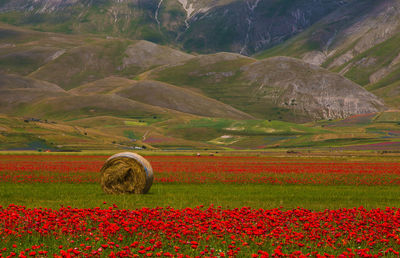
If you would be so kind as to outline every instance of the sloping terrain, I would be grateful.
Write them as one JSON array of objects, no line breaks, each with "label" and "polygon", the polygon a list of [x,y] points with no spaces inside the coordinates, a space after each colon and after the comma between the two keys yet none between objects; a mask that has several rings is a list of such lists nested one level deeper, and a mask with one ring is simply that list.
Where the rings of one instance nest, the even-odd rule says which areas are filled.
[{"label": "sloping terrain", "polygon": [[85,35],[78,36],[55,33],[36,32],[0,23],[0,72],[6,73],[17,74],[54,83],[65,89],[70,89],[92,81],[115,75],[132,78],[136,75],[147,70],[158,66],[180,62],[192,58],[192,55],[164,46],[142,40],[138,41],[116,38],[104,38]]},{"label": "sloping terrain", "polygon": [[[316,64],[327,66],[338,66],[342,65],[357,55],[376,45],[381,43],[395,35],[398,30],[399,21],[397,18],[399,10],[399,0],[388,0],[378,1],[368,0],[366,1],[353,1],[331,13],[309,28],[309,29],[287,41],[283,44],[256,55],[261,58],[270,56],[283,55],[285,49],[287,55],[305,59]],[[312,57],[315,57],[314,61]]]},{"label": "sloping terrain", "polygon": [[[242,55],[223,52],[210,55],[193,56],[171,48],[144,41],[134,41],[118,38],[80,37],[49,33],[31,32],[8,26],[4,26],[11,36],[24,39],[13,48],[24,48],[26,56],[38,52],[39,44],[54,50],[45,55],[45,61],[38,61],[28,77],[57,84],[70,92],[60,91],[56,95],[50,94],[46,97],[65,96],[47,100],[45,95],[29,93],[32,106],[19,110],[18,114],[27,114],[32,115],[36,112],[43,115],[58,116],[64,112],[70,113],[68,117],[76,116],[119,115],[124,116],[169,113],[161,108],[191,114],[214,117],[245,118],[257,117],[264,119],[272,119],[301,122],[319,119],[336,119],[355,114],[375,112],[382,110],[383,104],[372,95],[365,92],[354,84],[323,69],[319,69],[294,59],[277,58],[258,61]],[[105,107],[103,103],[95,103],[96,95],[101,95],[98,100],[116,104]],[[165,84],[154,82],[136,82],[147,78],[169,83]],[[314,97],[310,96],[314,88],[320,89],[322,93]],[[109,95],[117,92],[120,94],[121,107],[117,106],[117,96]],[[18,102],[15,98],[7,97],[8,101]],[[38,55],[32,55],[34,60]],[[13,91],[15,96],[19,91]]]},{"label": "sloping terrain", "polygon": [[[98,40],[98,41],[73,48],[67,51],[61,56],[41,67],[30,75],[31,77],[55,83],[66,89],[70,89],[85,83],[113,75],[122,69],[122,61],[125,49],[128,47],[131,42],[126,40],[113,39],[109,40]],[[134,76],[134,71],[131,71]]]},{"label": "sloping terrain", "polygon": [[253,64],[247,66],[243,68],[243,78],[259,87],[253,92],[254,96],[260,97],[266,102],[271,102],[282,108],[287,108],[297,113],[316,120],[323,119],[338,119],[347,117],[356,114],[375,113],[384,109],[384,103],[375,96],[358,85],[348,80],[337,74],[329,72],[317,66],[307,64],[297,59],[284,57],[276,57],[265,59]]},{"label": "sloping terrain", "polygon": [[[299,122],[321,119],[336,119],[355,114],[375,112],[382,110],[383,104],[369,94],[364,93],[355,85],[322,69],[318,69],[296,60],[280,58],[260,61],[242,55],[224,52],[208,55],[195,56],[167,47],[141,40],[137,41],[115,38],[101,38],[92,36],[87,38],[50,33],[31,32],[8,26],[3,26],[9,33],[11,39],[18,38],[24,39],[10,48],[24,49],[25,56],[37,61],[33,66],[15,65],[14,73],[21,67],[19,74],[23,75],[33,70],[27,77],[56,84],[75,95],[90,95],[114,93],[132,85],[138,80],[155,79],[172,85],[152,86],[147,89],[138,83],[129,93],[123,92],[131,99],[142,103],[202,116],[238,118],[249,118],[253,117]],[[72,96],[58,99],[60,107],[71,105]],[[321,90],[321,94],[316,97],[309,96],[314,86]],[[79,104],[77,110],[85,110],[87,116],[92,107],[84,107]],[[30,98],[32,103],[47,96],[40,95]],[[122,108],[113,108],[116,112],[127,114],[133,111],[122,112]],[[290,80],[280,71],[287,69]],[[39,111],[40,104],[36,104],[31,110]],[[340,85],[346,90],[339,90],[335,84]],[[274,81],[267,81],[270,76],[274,76]],[[183,91],[180,87],[184,87],[192,91]],[[129,103],[128,99],[123,99],[121,103]],[[309,77],[309,71],[317,75]],[[325,92],[323,86],[332,89]],[[38,58],[39,53],[43,53],[43,58]],[[129,109],[131,105],[121,105]],[[390,103],[396,102],[395,98]],[[47,48],[46,52],[41,48]],[[149,94],[150,88],[153,94]],[[68,104],[64,105],[65,100]]]},{"label": "sloping terrain", "polygon": [[147,76],[179,86],[199,89],[208,96],[221,101],[247,113],[263,119],[275,119],[298,122],[319,119],[333,119],[344,118],[350,115],[375,112],[384,109],[384,104],[372,94],[354,83],[338,75],[313,65],[308,64],[297,59],[280,57],[266,59],[258,61],[243,56],[225,53],[212,55],[200,56],[181,64],[156,69]]},{"label": "sloping terrain", "polygon": [[50,98],[42,100],[31,105],[24,113],[24,115],[29,115],[62,120],[109,115],[120,117],[143,117],[161,115],[170,115],[175,113],[170,110],[163,109],[159,107],[149,105],[112,94],[113,95],[91,95],[77,96],[73,95],[54,98]]},{"label": "sloping terrain", "polygon": [[142,69],[147,69],[152,68],[163,65],[176,63],[190,59],[195,56],[186,53],[163,46],[158,45],[144,40],[141,40],[129,46],[128,47],[125,52],[125,55],[122,61],[123,63],[123,68],[131,66],[136,66]]},{"label": "sloping terrain", "polygon": [[306,31],[276,47],[257,55],[257,59],[278,55],[286,55],[301,58],[306,61],[329,69],[342,75],[363,86],[367,89],[385,100],[389,106],[399,108],[400,66],[400,18],[400,1],[393,0],[371,1],[356,1],[334,12],[315,24]]},{"label": "sloping terrain", "polygon": [[203,52],[227,51],[234,52],[248,55],[273,46],[280,43],[301,32],[328,14],[351,1],[352,0],[338,1],[323,0],[325,1],[289,0],[274,1],[266,0],[255,0],[253,1],[234,1],[222,6],[216,6],[206,12],[195,15],[192,17],[188,30],[181,36],[185,49],[195,50]]},{"label": "sloping terrain", "polygon": [[128,87],[129,86],[136,82],[136,81],[121,77],[114,76],[110,76],[103,79],[97,80],[80,86],[72,89],[68,91],[69,93],[77,95],[85,95],[104,94],[111,93],[116,91],[122,88]]},{"label": "sloping terrain", "polygon": [[68,49],[84,43],[81,39],[73,36],[68,36],[61,34],[37,32],[4,24],[0,24],[0,71],[7,73],[16,73],[22,75],[27,75],[49,62],[59,57]]},{"label": "sloping terrain", "polygon": [[67,95],[67,93],[61,88],[54,84],[43,81],[36,80],[15,75],[11,75],[0,73],[0,103],[1,113],[13,113],[18,111],[38,100],[54,97]]},{"label": "sloping terrain", "polygon": [[60,1],[48,0],[15,0],[0,2],[0,21],[44,31],[50,31],[66,33],[91,33],[135,39],[142,39],[158,43],[165,43],[183,46],[186,50],[207,53],[221,51],[227,51],[250,54],[277,44],[301,32],[316,22],[343,6],[358,1],[354,0],[326,0],[318,1],[296,0],[221,0],[217,1],[205,0],[122,0],[83,1],[69,0]]},{"label": "sloping terrain", "polygon": [[[253,117],[230,106],[195,92],[179,87],[156,81],[136,81],[118,77],[107,77],[107,78],[95,81],[70,90],[69,93],[83,96],[87,95],[96,96],[103,94],[115,94],[121,97],[149,105],[174,110],[185,113],[209,117],[226,117],[234,119],[250,119]],[[59,101],[64,103],[64,100]]]},{"label": "sloping terrain", "polygon": [[220,102],[189,90],[164,83],[155,81],[140,81],[131,86],[116,92],[117,95],[134,100],[155,106],[158,106],[186,113],[209,117],[224,117],[234,119],[251,119],[251,116]]},{"label": "sloping terrain", "polygon": [[142,41],[137,42],[123,39],[95,39],[89,43],[77,46],[68,50],[57,58],[47,63],[28,76],[55,83],[66,89],[71,89],[80,85],[110,76],[115,75],[134,77],[135,75],[148,69],[167,64],[171,64],[192,58],[192,56],[168,47],[160,46],[153,43]]}]

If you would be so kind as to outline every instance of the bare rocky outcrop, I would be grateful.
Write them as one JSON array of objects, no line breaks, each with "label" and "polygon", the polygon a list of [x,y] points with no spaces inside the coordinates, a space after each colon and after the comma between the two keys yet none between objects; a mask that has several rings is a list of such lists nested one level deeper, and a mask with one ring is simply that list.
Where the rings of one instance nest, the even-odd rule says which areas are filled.
[{"label": "bare rocky outcrop", "polygon": [[320,51],[312,51],[305,53],[301,59],[307,63],[309,63],[315,65],[320,66],[324,63],[327,58],[327,55],[324,53]]},{"label": "bare rocky outcrop", "polygon": [[278,106],[290,109],[297,113],[305,115],[314,119],[335,119],[347,117],[351,115],[377,112],[384,109],[384,103],[375,96],[358,85],[339,75],[328,71],[315,65],[307,64],[297,59],[285,57],[274,57],[251,64],[242,68],[245,78],[254,84],[253,96],[261,97],[265,102],[273,102]]}]

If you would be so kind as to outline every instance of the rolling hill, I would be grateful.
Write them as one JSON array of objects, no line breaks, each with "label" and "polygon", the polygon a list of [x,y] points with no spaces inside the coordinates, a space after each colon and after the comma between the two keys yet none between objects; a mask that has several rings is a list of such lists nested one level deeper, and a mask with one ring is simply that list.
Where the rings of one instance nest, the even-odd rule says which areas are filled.
[{"label": "rolling hill", "polygon": [[0,2],[0,50],[0,147],[5,148],[46,148],[59,149],[155,147],[160,148],[228,148],[232,149],[261,148],[302,148],[313,147],[334,149],[347,148],[380,150],[390,146],[394,149],[399,139],[400,76],[399,40],[400,36],[400,0],[371,1],[339,0],[308,1],[302,0],[225,0],[221,1],[201,0],[112,0],[92,1],[14,0]]},{"label": "rolling hill", "polygon": [[167,110],[135,101],[115,95],[91,95],[79,96],[71,95],[69,96],[65,96],[53,98],[48,98],[34,103],[22,114],[32,116],[37,116],[47,118],[57,118],[60,120],[65,120],[85,117],[111,115],[122,117],[141,117],[157,115],[166,115],[171,112]]},{"label": "rolling hill", "polygon": [[141,81],[116,92],[117,95],[130,99],[153,105],[179,111],[185,113],[208,117],[222,117],[234,119],[252,119],[253,117],[230,106],[187,89],[156,81]]},{"label": "rolling hill", "polygon": [[106,94],[111,93],[129,86],[135,83],[136,82],[135,80],[131,80],[123,77],[114,76],[110,76],[103,79],[97,80],[80,86],[72,89],[68,91],[70,93],[76,95],[87,95],[102,94]]},{"label": "rolling hill", "polygon": [[319,119],[333,119],[344,118],[351,115],[357,114],[377,112],[384,109],[384,103],[363,88],[339,75],[335,74],[324,69],[293,58],[278,57],[265,59],[260,61],[235,54],[221,53],[217,54],[201,56],[191,59],[184,63],[159,68],[145,74],[151,78],[179,86],[198,89],[207,96],[221,101],[256,117],[264,119],[272,119],[301,122]]},{"label": "rolling hill", "polygon": [[12,75],[0,73],[0,101],[1,113],[13,113],[18,112],[22,110],[31,104],[37,101],[48,98],[55,97],[66,96],[67,94],[63,89],[54,84],[48,82],[36,80],[16,75]]},{"label": "rolling hill", "polygon": [[68,90],[86,83],[114,75],[126,76],[133,77],[138,74],[152,68],[162,65],[179,62],[191,58],[191,55],[164,46],[160,46],[150,42],[140,41],[137,42],[123,39],[97,39],[87,44],[79,45],[64,52],[63,54],[42,66],[28,75],[31,77],[55,83]]}]

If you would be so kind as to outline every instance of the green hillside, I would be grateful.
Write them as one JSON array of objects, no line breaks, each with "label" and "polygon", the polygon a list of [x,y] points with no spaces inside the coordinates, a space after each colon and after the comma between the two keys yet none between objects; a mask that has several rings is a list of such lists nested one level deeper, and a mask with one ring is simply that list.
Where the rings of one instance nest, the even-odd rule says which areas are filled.
[{"label": "green hillside", "polygon": [[[185,23],[190,8],[183,8],[181,3],[168,0],[162,3],[155,21],[156,2],[146,2],[137,10],[125,2],[113,6],[110,1],[104,1],[80,16],[82,21],[75,23],[70,18],[78,13],[65,14],[59,23],[51,24],[47,22],[55,14],[43,12],[37,16],[38,21],[33,21],[34,15],[21,16],[20,12],[1,12],[0,19],[20,26],[0,25],[0,149],[65,150],[100,149],[133,149],[138,148],[216,150],[229,149],[279,150],[294,153],[315,148],[323,150],[367,150],[379,152],[397,151],[400,140],[399,110],[400,82],[399,34],[393,29],[381,37],[371,32],[385,24],[379,19],[373,20],[374,30],[366,31],[368,22],[363,20],[333,26],[332,20],[342,17],[336,13],[319,22],[300,27],[295,36],[254,58],[235,53],[223,52],[202,55],[178,50],[183,43],[197,47],[192,38],[203,38],[212,32],[193,34],[206,29],[211,20],[195,25],[188,20],[188,28]],[[225,1],[204,12],[221,15],[218,19],[226,20],[221,8],[228,4],[230,8],[243,7],[243,2]],[[235,43],[236,52],[249,53],[256,50],[251,44]],[[207,52],[221,46],[232,49],[229,40],[198,49]],[[286,0],[287,7],[270,10],[272,14],[282,13],[284,17],[294,7]],[[195,11],[200,12],[204,6],[213,5],[213,1],[201,2],[190,2]],[[348,37],[347,29],[354,29],[353,24],[361,24],[363,29],[355,32],[356,38]],[[239,31],[251,40],[252,27],[238,27]],[[295,6],[308,6],[308,2],[295,0]],[[257,12],[264,10],[268,4],[260,2]],[[131,20],[120,20],[121,15],[133,15]],[[229,31],[224,31],[214,38],[225,37]],[[251,9],[245,9],[237,13],[248,15]],[[373,13],[365,12],[367,18],[379,12],[374,9]],[[130,36],[126,34],[131,25],[135,28]],[[61,4],[53,8],[68,8]],[[337,28],[337,37],[331,37]]]},{"label": "green hillside", "polygon": [[[227,104],[256,117],[263,119],[303,122],[318,119],[326,119],[343,118],[352,114],[377,112],[384,109],[383,103],[374,96],[361,88],[356,84],[338,75],[316,66],[310,65],[297,59],[281,57],[264,59],[259,61],[239,55],[226,53],[199,56],[180,64],[159,68],[146,73],[138,78],[150,78],[190,89],[200,90],[203,94]],[[345,100],[339,103],[338,98]]]}]

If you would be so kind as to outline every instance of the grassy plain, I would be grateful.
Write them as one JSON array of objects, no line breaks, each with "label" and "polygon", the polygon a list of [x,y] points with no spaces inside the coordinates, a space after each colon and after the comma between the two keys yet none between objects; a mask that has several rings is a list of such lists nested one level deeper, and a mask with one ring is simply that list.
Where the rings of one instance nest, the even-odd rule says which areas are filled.
[{"label": "grassy plain", "polygon": [[[17,183],[0,182],[0,206],[6,206],[10,204],[24,205],[28,207],[45,207],[57,209],[62,206],[69,206],[79,208],[107,207],[112,204],[116,204],[120,209],[131,209],[145,207],[165,207],[170,206],[175,208],[194,207],[202,205],[206,207],[213,205],[225,208],[232,208],[248,206],[254,208],[263,208],[267,209],[281,207],[285,209],[293,209],[299,207],[314,210],[349,208],[362,206],[368,209],[390,207],[398,207],[400,203],[400,188],[395,185],[376,186],[366,185],[307,185],[290,185],[252,184],[194,183],[154,183],[148,195],[108,195],[103,193],[99,184],[95,183]],[[378,155],[373,152],[362,151],[328,152],[317,151],[291,154],[281,151],[270,152],[256,151],[221,151],[202,151],[198,153],[202,156],[249,156],[248,162],[252,162],[251,157],[270,157],[277,163],[318,162],[330,163],[343,162],[370,162],[374,163],[387,162],[398,162],[400,154],[390,153]],[[82,158],[72,158],[84,155],[111,155],[119,151],[111,150],[105,151],[88,151],[77,153],[41,153],[30,151],[1,151],[0,155],[16,155],[21,162],[27,158],[22,155],[72,155],[71,159],[82,160]],[[168,152],[149,150],[142,150],[137,153],[147,157],[154,155],[195,156],[198,152],[190,151],[180,151]]]},{"label": "grassy plain", "polygon": [[271,209],[281,207],[285,210],[301,207],[308,209],[321,211],[328,209],[350,208],[363,206],[368,209],[400,206],[400,188],[396,186],[351,186],[279,185],[264,185],[246,184],[242,185],[220,184],[154,184],[147,195],[105,195],[98,184],[19,184],[1,183],[0,205],[6,206],[12,203],[29,207],[45,207],[57,209],[63,206],[70,206],[74,208],[92,208],[97,207],[106,208],[115,203],[121,209],[132,209],[144,207],[172,207],[177,208],[194,207],[203,205],[207,207],[211,205],[227,208],[245,207]]}]

